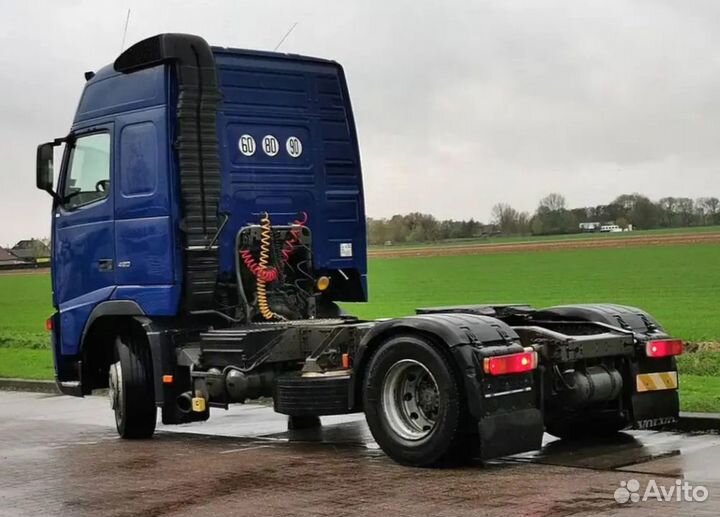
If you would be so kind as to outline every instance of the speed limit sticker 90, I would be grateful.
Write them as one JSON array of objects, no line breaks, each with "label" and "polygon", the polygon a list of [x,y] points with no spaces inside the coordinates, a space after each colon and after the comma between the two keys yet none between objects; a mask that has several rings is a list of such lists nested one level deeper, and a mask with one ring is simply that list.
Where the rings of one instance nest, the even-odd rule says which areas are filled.
[{"label": "speed limit sticker 90", "polygon": [[289,155],[294,158],[298,158],[302,153],[302,143],[300,139],[295,136],[290,136],[286,142],[286,149]]}]

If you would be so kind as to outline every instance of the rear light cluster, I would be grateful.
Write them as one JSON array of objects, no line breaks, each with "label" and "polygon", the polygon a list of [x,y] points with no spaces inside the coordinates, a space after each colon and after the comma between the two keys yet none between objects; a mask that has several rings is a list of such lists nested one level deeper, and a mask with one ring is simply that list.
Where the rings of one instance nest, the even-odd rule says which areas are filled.
[{"label": "rear light cluster", "polygon": [[655,340],[647,342],[645,348],[647,357],[654,358],[660,358],[681,355],[683,352],[683,343],[681,340],[671,339],[665,340]]},{"label": "rear light cluster", "polygon": [[528,372],[537,368],[538,362],[538,354],[534,351],[526,351],[524,352],[506,355],[502,355],[485,358],[483,363],[484,373],[491,375],[497,375],[516,374]]}]

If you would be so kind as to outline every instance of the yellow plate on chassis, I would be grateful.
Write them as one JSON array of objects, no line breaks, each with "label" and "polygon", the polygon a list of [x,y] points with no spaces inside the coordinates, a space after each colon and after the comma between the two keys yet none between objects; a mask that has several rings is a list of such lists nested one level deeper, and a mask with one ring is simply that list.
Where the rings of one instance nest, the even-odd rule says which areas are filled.
[{"label": "yellow plate on chassis", "polygon": [[643,392],[672,389],[677,389],[678,385],[678,377],[676,371],[672,371],[668,372],[662,372],[639,374],[636,377],[636,388],[637,392]]}]

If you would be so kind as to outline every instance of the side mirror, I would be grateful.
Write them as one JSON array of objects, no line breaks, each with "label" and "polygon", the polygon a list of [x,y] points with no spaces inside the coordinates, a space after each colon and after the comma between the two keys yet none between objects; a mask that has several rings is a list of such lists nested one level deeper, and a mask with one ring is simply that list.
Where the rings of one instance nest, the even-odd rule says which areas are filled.
[{"label": "side mirror", "polygon": [[54,147],[54,143],[45,143],[38,146],[37,151],[36,174],[36,185],[38,189],[42,190],[54,195],[53,186],[54,173],[53,169]]}]

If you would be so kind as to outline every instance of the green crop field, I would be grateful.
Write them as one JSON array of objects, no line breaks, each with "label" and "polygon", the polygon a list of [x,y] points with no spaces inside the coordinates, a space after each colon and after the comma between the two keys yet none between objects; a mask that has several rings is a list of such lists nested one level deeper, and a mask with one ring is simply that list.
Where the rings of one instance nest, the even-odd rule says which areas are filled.
[{"label": "green crop field", "polygon": [[[671,334],[691,342],[720,342],[720,247],[716,244],[561,250],[525,253],[374,259],[370,261],[370,304],[344,304],[347,311],[367,319],[411,314],[416,307],[476,303],[528,303],[538,307],[577,302],[612,302],[642,307],[658,318]],[[47,347],[48,339],[43,329],[44,321],[51,311],[49,275],[44,274],[0,275],[0,376],[17,376],[47,378],[51,376],[50,350],[36,350]],[[683,409],[720,410],[720,395],[716,389],[720,372],[720,354],[712,353],[692,360],[690,354],[682,358],[681,367],[687,375],[687,395],[683,394]]]},{"label": "green crop field", "polygon": [[630,232],[596,233],[580,233],[561,235],[515,236],[502,236],[467,238],[451,239],[436,242],[420,243],[396,243],[391,246],[379,245],[370,245],[370,251],[386,251],[395,249],[435,247],[457,247],[484,244],[505,244],[551,242],[563,242],[577,240],[600,239],[629,239],[647,237],[654,237],[688,235],[696,235],[720,233],[720,226],[697,226],[699,227],[658,229],[650,230],[638,230]]},{"label": "green crop field", "polygon": [[348,312],[367,318],[398,316],[411,313],[416,307],[474,303],[529,303],[538,307],[556,304],[587,302],[611,302],[642,307],[658,318],[673,335],[692,341],[720,341],[720,319],[716,316],[720,308],[720,245],[702,245],[583,249],[520,253],[383,259],[377,258],[370,261],[370,304],[346,304]]},{"label": "green crop field", "polygon": [[38,348],[47,346],[48,338],[44,328],[45,321],[52,312],[50,277],[47,273],[19,273],[15,275],[4,274],[0,276],[0,347],[5,346]]}]

